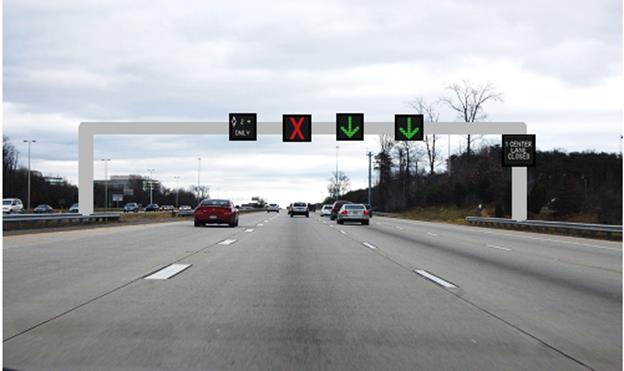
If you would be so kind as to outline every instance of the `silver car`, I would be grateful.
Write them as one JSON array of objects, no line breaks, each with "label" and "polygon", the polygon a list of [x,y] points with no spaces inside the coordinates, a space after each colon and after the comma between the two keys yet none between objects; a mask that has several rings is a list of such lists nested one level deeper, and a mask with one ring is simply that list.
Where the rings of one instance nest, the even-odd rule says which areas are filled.
[{"label": "silver car", "polygon": [[364,204],[345,204],[340,209],[337,214],[337,224],[344,224],[344,222],[359,222],[365,225],[369,225],[369,212]]}]

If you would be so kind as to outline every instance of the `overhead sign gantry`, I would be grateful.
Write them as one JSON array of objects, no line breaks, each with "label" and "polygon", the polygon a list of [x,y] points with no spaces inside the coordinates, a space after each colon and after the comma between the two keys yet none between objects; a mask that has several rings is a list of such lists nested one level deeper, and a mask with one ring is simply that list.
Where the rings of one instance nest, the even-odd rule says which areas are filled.
[{"label": "overhead sign gantry", "polygon": [[[93,171],[94,167],[93,140],[95,135],[229,135],[230,140],[255,141],[258,135],[282,135],[284,141],[295,141],[310,142],[314,135],[336,135],[336,140],[364,140],[364,114],[337,114],[336,122],[313,122],[311,115],[284,115],[282,122],[257,122],[257,114],[240,113],[242,114],[230,114],[228,122],[82,122],[79,127],[79,211],[84,215],[93,214]],[[421,123],[419,115],[397,115],[394,122],[372,122],[366,124],[366,135],[394,135],[396,140],[422,140],[421,136],[433,135],[504,135],[510,139],[503,143],[503,166],[511,166],[512,180],[512,219],[521,221],[527,219],[527,166],[535,165],[535,136],[527,136],[527,128],[525,122],[485,122],[477,123],[451,122]],[[289,129],[289,136],[285,134],[284,127]],[[290,122],[290,127],[283,122]],[[303,116],[307,117],[302,121]]]}]

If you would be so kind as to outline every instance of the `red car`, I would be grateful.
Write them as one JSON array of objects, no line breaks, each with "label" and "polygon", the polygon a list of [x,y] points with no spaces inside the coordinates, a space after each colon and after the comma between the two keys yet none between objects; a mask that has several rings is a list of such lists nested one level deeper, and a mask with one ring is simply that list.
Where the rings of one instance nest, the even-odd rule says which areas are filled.
[{"label": "red car", "polygon": [[227,224],[231,227],[235,227],[238,226],[238,211],[230,200],[214,199],[204,199],[197,207],[194,212],[194,223],[195,227],[202,226],[206,224]]}]

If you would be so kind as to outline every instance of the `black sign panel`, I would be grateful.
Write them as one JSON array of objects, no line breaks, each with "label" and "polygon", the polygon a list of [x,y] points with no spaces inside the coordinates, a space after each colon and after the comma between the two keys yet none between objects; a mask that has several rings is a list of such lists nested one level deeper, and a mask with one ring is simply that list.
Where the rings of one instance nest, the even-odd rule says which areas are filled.
[{"label": "black sign panel", "polygon": [[256,141],[257,137],[257,113],[229,113],[229,141]]},{"label": "black sign panel", "polygon": [[295,114],[283,114],[283,142],[311,142],[312,132],[312,128],[311,115],[307,114],[303,114],[299,115]]},{"label": "black sign panel", "polygon": [[536,136],[527,134],[522,135],[518,134],[519,135],[502,135],[502,166],[507,167],[531,167],[535,166],[536,147]]},{"label": "black sign panel", "polygon": [[423,115],[419,114],[396,114],[394,128],[395,136],[395,140],[400,141],[422,141],[424,138],[424,122]]},{"label": "black sign panel", "polygon": [[360,113],[338,113],[336,121],[336,141],[364,141],[364,114]]}]

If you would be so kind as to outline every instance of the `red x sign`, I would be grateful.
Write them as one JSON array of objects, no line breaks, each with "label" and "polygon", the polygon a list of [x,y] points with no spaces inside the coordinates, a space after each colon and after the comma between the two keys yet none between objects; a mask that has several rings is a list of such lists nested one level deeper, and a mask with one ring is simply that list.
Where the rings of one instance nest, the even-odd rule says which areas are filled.
[{"label": "red x sign", "polygon": [[293,114],[291,115],[283,115],[283,142],[311,142],[311,115],[298,114]]}]

